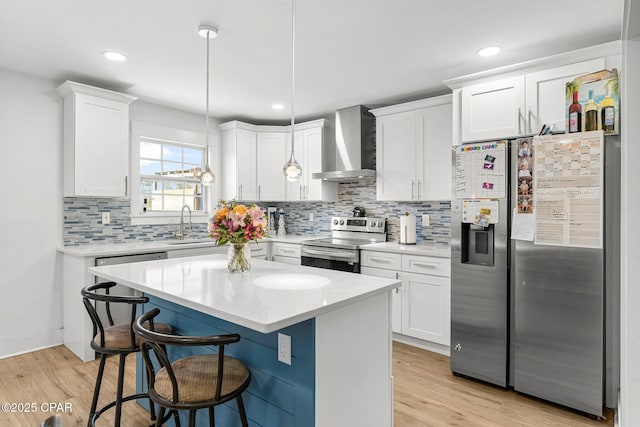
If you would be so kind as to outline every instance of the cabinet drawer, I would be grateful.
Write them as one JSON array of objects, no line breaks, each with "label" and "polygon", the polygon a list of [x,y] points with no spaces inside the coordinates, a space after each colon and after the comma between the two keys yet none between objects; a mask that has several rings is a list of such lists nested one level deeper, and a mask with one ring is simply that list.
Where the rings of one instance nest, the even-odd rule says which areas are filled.
[{"label": "cabinet drawer", "polygon": [[300,253],[300,244],[291,244],[274,242],[272,248],[272,253],[274,257],[277,256],[285,257],[300,258],[301,254]]},{"label": "cabinet drawer", "polygon": [[251,257],[253,258],[262,257],[266,257],[267,255],[267,248],[265,245],[261,245],[251,244],[250,242],[249,246],[251,251]]},{"label": "cabinet drawer", "polygon": [[400,254],[381,252],[368,251],[364,250],[361,253],[361,265],[364,266],[388,269],[397,270],[401,270],[402,264],[402,257]]},{"label": "cabinet drawer", "polygon": [[402,271],[407,272],[440,276],[450,277],[450,259],[446,258],[442,258],[428,257],[416,255],[402,255]]},{"label": "cabinet drawer", "polygon": [[289,264],[294,265],[301,265],[301,261],[300,257],[296,258],[286,256],[282,256],[274,255],[272,260],[273,262],[277,262]]}]

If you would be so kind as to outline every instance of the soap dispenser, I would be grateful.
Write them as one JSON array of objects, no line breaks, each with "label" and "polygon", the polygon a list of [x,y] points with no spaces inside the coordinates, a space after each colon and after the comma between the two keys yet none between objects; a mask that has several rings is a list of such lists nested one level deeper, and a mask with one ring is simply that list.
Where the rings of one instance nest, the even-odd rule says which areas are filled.
[{"label": "soap dispenser", "polygon": [[285,225],[284,210],[280,208],[279,215],[278,226],[277,233],[277,237],[280,238],[284,238],[286,234]]}]

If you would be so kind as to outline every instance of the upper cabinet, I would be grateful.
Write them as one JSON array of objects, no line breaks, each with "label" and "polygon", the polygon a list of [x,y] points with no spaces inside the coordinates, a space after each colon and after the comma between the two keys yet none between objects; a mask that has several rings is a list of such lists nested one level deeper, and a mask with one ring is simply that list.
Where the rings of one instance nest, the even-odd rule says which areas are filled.
[{"label": "upper cabinet", "polygon": [[538,133],[543,124],[554,124],[554,131],[565,131],[566,126],[565,99],[565,84],[579,76],[604,69],[605,65],[604,57],[576,63],[563,66],[473,85],[462,88],[461,96],[462,134],[462,141],[466,142],[499,138],[532,135]]},{"label": "upper cabinet", "polygon": [[79,196],[128,197],[129,157],[129,104],[137,99],[131,96],[70,81],[66,81],[57,90],[64,99],[64,195],[68,197]]},{"label": "upper cabinet", "polygon": [[285,177],[282,168],[284,164],[286,156],[286,134],[283,132],[274,132],[272,133],[262,132],[257,133],[257,200],[276,201],[285,200]]},{"label": "upper cabinet", "polygon": [[[302,176],[296,181],[286,181],[286,200],[293,201],[337,201],[337,183],[312,178],[312,174],[326,171],[324,167],[327,161],[325,142],[325,121],[321,119],[296,125],[296,130],[294,136],[294,157],[300,164],[302,168]],[[288,159],[291,148],[290,132],[287,136],[286,154]]]},{"label": "upper cabinet", "polygon": [[606,69],[619,67],[620,53],[619,43],[613,42],[569,53],[527,62],[445,81],[453,90],[453,117],[454,121],[453,134],[453,145],[469,142],[534,135],[538,133],[544,124],[553,125],[553,132],[564,132],[566,128],[566,84],[579,76]]},{"label": "upper cabinet", "polygon": [[324,150],[324,120],[317,120],[296,125],[295,140],[295,157],[302,167],[302,177],[292,183],[286,180],[282,169],[290,154],[290,126],[268,126],[254,125],[237,121],[221,124],[222,140],[222,198],[228,200],[234,199],[251,201],[318,200],[329,201],[337,199],[337,184],[311,179],[311,173],[323,171]]},{"label": "upper cabinet", "polygon": [[451,173],[452,115],[451,94],[438,97],[371,110],[376,117],[377,200],[412,201],[451,200]]},{"label": "upper cabinet", "polygon": [[226,200],[257,200],[257,134],[252,126],[238,121],[234,121],[220,125],[222,133],[222,198]]}]

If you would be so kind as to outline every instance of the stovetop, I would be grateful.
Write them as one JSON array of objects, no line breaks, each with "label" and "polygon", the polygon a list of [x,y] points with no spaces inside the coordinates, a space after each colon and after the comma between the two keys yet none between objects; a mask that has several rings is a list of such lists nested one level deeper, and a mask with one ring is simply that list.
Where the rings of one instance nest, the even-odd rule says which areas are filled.
[{"label": "stovetop", "polygon": [[331,237],[315,239],[305,240],[300,243],[304,246],[308,246],[345,249],[357,251],[361,245],[386,241],[386,218],[360,217],[332,217],[330,227],[332,231]]}]

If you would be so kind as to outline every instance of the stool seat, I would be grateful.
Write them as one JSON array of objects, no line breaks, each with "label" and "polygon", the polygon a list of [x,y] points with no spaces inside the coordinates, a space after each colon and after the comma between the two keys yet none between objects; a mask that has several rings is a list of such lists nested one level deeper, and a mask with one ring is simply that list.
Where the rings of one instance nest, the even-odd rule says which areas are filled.
[{"label": "stool seat", "polygon": [[[131,323],[120,323],[104,328],[104,347],[100,346],[102,335],[99,331],[92,342],[92,347],[97,350],[104,349],[110,349],[114,350],[118,349],[122,350],[131,348],[131,342],[132,334]],[[155,323],[155,330],[161,333],[169,334],[173,332],[173,328],[169,325],[161,323]],[[140,338],[138,335],[134,335],[135,347],[137,351],[140,343]]]},{"label": "stool seat", "polygon": [[[180,403],[196,403],[216,400],[215,394],[218,377],[218,355],[208,354],[188,357],[176,361],[171,364],[177,383],[179,392],[178,399]],[[220,399],[224,400],[227,395],[237,391],[248,379],[250,374],[247,368],[240,360],[224,355],[224,366]],[[167,368],[160,368],[155,378],[155,393],[164,399],[171,400],[173,395],[173,387]]]}]

